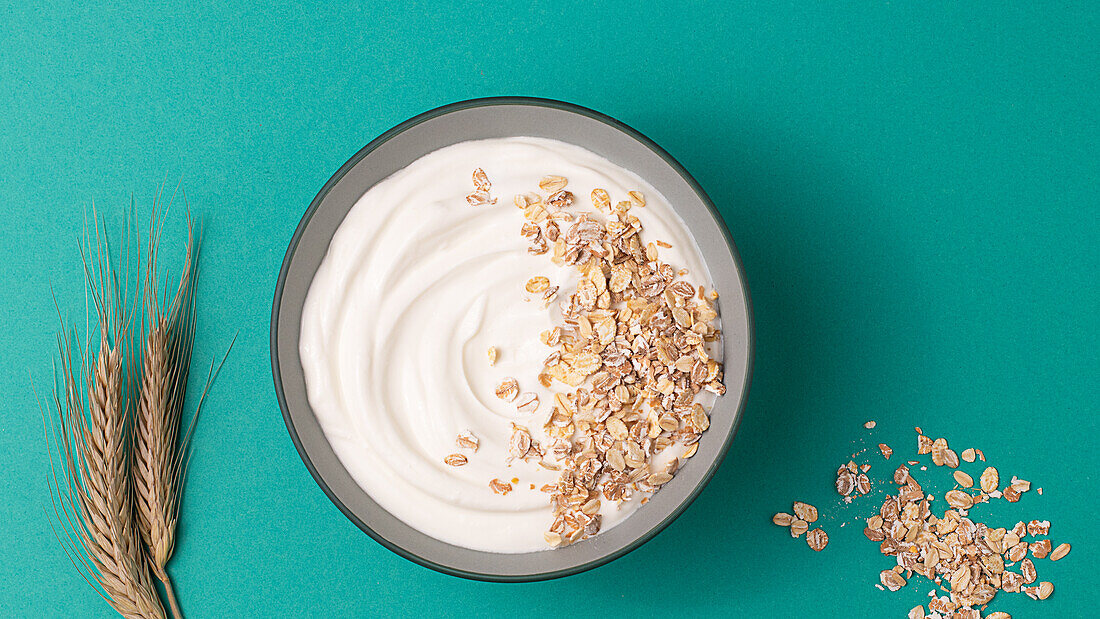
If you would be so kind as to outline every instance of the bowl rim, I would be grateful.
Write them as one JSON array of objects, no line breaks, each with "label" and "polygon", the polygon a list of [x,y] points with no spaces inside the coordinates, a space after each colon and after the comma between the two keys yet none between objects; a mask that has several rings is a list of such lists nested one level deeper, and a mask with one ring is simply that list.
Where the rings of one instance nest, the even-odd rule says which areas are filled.
[{"label": "bowl rim", "polygon": [[[751,386],[755,354],[755,327],[752,301],[742,260],[725,220],[701,185],[674,157],[648,137],[625,123],[605,114],[576,104],[548,98],[521,96],[494,96],[457,101],[423,112],[398,124],[371,140],[338,169],[321,188],[304,213],[289,242],[280,270],[274,293],[270,329],[269,347],[274,385],[285,426],[300,457],[314,480],[333,504],[353,523],[375,541],[404,559],[444,574],[485,582],[531,582],[554,579],[579,573],[604,565],[629,553],[655,537],[686,511],[709,483],[725,459],[740,425]],[[631,137],[652,151],[684,179],[722,228],[721,232],[731,253],[745,301],[747,358],[744,379],[733,425],[708,469],[688,496],[657,524],[625,546],[595,559],[559,570],[517,575],[488,574],[450,567],[416,554],[389,540],[375,531],[337,497],[315,466],[304,448],[294,423],[285,397],[279,360],[279,318],[283,293],[290,266],[305,230],[327,194],[355,165],[393,137],[421,123],[452,112],[473,108],[507,105],[539,106],[575,113],[603,123]]]}]

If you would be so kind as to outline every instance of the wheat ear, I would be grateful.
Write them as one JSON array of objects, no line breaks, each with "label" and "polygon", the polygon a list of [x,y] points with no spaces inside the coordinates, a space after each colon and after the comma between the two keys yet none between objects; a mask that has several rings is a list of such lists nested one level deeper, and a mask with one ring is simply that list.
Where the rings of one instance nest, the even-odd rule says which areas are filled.
[{"label": "wheat ear", "polygon": [[181,614],[166,566],[173,553],[189,432],[181,438],[180,434],[194,334],[194,277],[196,253],[192,222],[188,219],[188,245],[178,287],[170,301],[162,300],[158,288],[157,250],[159,243],[159,228],[155,213],[151,231],[144,289],[145,324],[141,366],[141,389],[134,429],[134,484],[139,530],[147,551],[153,573],[163,584],[173,615],[178,618]]},{"label": "wheat ear", "polygon": [[63,386],[54,389],[53,403],[58,419],[52,448],[47,428],[47,447],[60,460],[61,474],[55,469],[51,458],[51,494],[61,534],[57,537],[84,578],[124,617],[161,619],[165,617],[142,550],[133,516],[130,467],[131,376],[126,361],[130,338],[129,315],[120,296],[119,277],[112,271],[108,249],[97,224],[95,256],[84,248],[90,244],[86,236],[81,252],[90,294],[95,303],[99,347],[89,368],[89,352],[74,354],[72,342],[77,336],[64,329],[59,337]]}]

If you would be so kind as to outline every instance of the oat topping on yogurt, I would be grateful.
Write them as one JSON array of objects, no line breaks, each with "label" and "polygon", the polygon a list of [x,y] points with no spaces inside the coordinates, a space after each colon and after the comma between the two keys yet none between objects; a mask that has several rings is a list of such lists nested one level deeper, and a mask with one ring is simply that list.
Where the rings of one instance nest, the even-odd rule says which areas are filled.
[{"label": "oat topping on yogurt", "polygon": [[488,552],[521,553],[567,545],[616,526],[647,502],[696,451],[715,399],[723,393],[718,301],[697,244],[666,200],[643,179],[583,148],[552,140],[523,137],[464,142],[427,154],[368,190],[353,207],[337,231],[312,285],[303,310],[300,351],[311,407],[342,465],[379,505],[410,526],[447,543]]},{"label": "oat topping on yogurt", "polygon": [[[710,355],[720,335],[714,324],[718,314],[703,287],[698,290],[670,264],[660,259],[661,250],[674,247],[664,240],[643,241],[643,224],[630,208],[645,206],[644,194],[634,189],[613,206],[610,193],[600,186],[591,190],[592,209],[570,209],[575,200],[565,176],[549,175],[538,186],[551,194],[545,197],[536,192],[516,195],[514,202],[528,220],[521,229],[531,255],[550,254],[553,265],[575,268],[580,277],[574,289],[558,303],[563,322],[539,337],[551,350],[538,381],[556,391],[551,409],[542,417],[542,425],[552,443],[553,462],[544,467],[562,471],[556,483],[541,488],[549,494],[554,517],[544,538],[554,548],[597,534],[602,524],[601,508],[606,501],[619,507],[636,493],[651,493],[671,481],[680,464],[695,453],[700,435],[710,426],[706,408],[694,398],[702,390],[722,395],[721,364]],[[547,301],[559,292],[546,276],[529,279],[524,289],[529,293],[549,292]]]}]

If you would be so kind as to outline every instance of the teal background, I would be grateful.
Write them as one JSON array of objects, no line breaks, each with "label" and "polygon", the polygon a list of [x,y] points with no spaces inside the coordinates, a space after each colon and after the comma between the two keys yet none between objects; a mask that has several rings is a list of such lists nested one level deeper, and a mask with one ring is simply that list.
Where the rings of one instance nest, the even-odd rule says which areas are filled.
[{"label": "teal background", "polygon": [[[112,616],[76,573],[50,533],[41,417],[31,386],[48,392],[57,319],[51,287],[65,319],[83,325],[84,301],[76,240],[92,203],[119,230],[132,195],[144,222],[158,184],[180,185],[207,228],[195,364],[206,364],[239,337],[198,424],[177,553],[169,567],[188,616],[544,615],[561,606],[618,616],[903,617],[932,587],[925,581],[893,594],[872,587],[889,563],[859,532],[871,501],[841,506],[832,487],[835,468],[857,450],[884,440],[898,451],[890,465],[912,456],[914,424],[957,447],[980,446],[1004,475],[1030,479],[1046,493],[978,512],[993,524],[1048,517],[1055,542],[1070,541],[1075,550],[1062,562],[1039,561],[1040,577],[1055,582],[1056,594],[1044,603],[1002,593],[993,607],[1024,617],[1087,617],[1095,613],[1097,422],[1100,207],[1100,25],[1096,3],[868,2],[517,3],[488,1],[459,5],[425,2],[330,5],[223,3],[192,9],[172,3],[14,3],[0,7],[0,372],[0,616]],[[468,582],[416,566],[383,549],[345,519],[314,484],[287,436],[272,388],[268,352],[270,303],[283,253],[301,214],[328,177],[367,141],[410,116],[455,100],[506,93],[552,97],[598,109],[642,130],[678,158],[711,194],[738,243],[755,303],[758,350],[752,391],[737,440],[714,480],[694,505],[666,531],[634,553],[597,570],[545,584],[503,585]],[[816,554],[768,521],[795,498],[817,504],[832,542]],[[182,211],[176,208],[164,244],[179,247]],[[928,486],[949,487],[943,470],[917,474]],[[892,471],[872,454],[873,475]]]}]

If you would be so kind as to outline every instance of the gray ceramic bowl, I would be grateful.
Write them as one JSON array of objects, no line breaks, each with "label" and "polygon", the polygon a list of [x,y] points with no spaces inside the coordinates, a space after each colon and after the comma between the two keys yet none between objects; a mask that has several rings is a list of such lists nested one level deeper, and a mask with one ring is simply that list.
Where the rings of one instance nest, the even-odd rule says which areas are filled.
[{"label": "gray ceramic bowl", "polygon": [[[363,148],[334,174],[314,199],[290,241],[275,292],[271,326],[271,351],[274,382],[287,428],[307,468],[330,499],[353,522],[382,545],[412,561],[451,575],[490,581],[527,581],[560,577],[595,567],[625,554],[652,538],[684,511],[717,470],[734,436],[748,389],[753,353],[753,327],[748,293],[738,254],[723,222],[706,194],[677,161],[645,136],[610,117],[571,104],[545,99],[507,97],[462,101],[421,114],[388,131]],[[651,500],[623,523],[591,539],[563,549],[521,554],[497,554],[466,549],[442,542],[413,529],[381,508],[357,485],[331,450],[308,402],[299,353],[300,320],[305,297],[333,235],[352,206],[373,185],[433,150],[462,141],[513,136],[547,137],[582,146],[645,178],[673,205],[699,243],[720,296],[719,305],[723,330],[726,395],[719,398],[712,412],[710,428],[699,442],[699,450]]]}]

